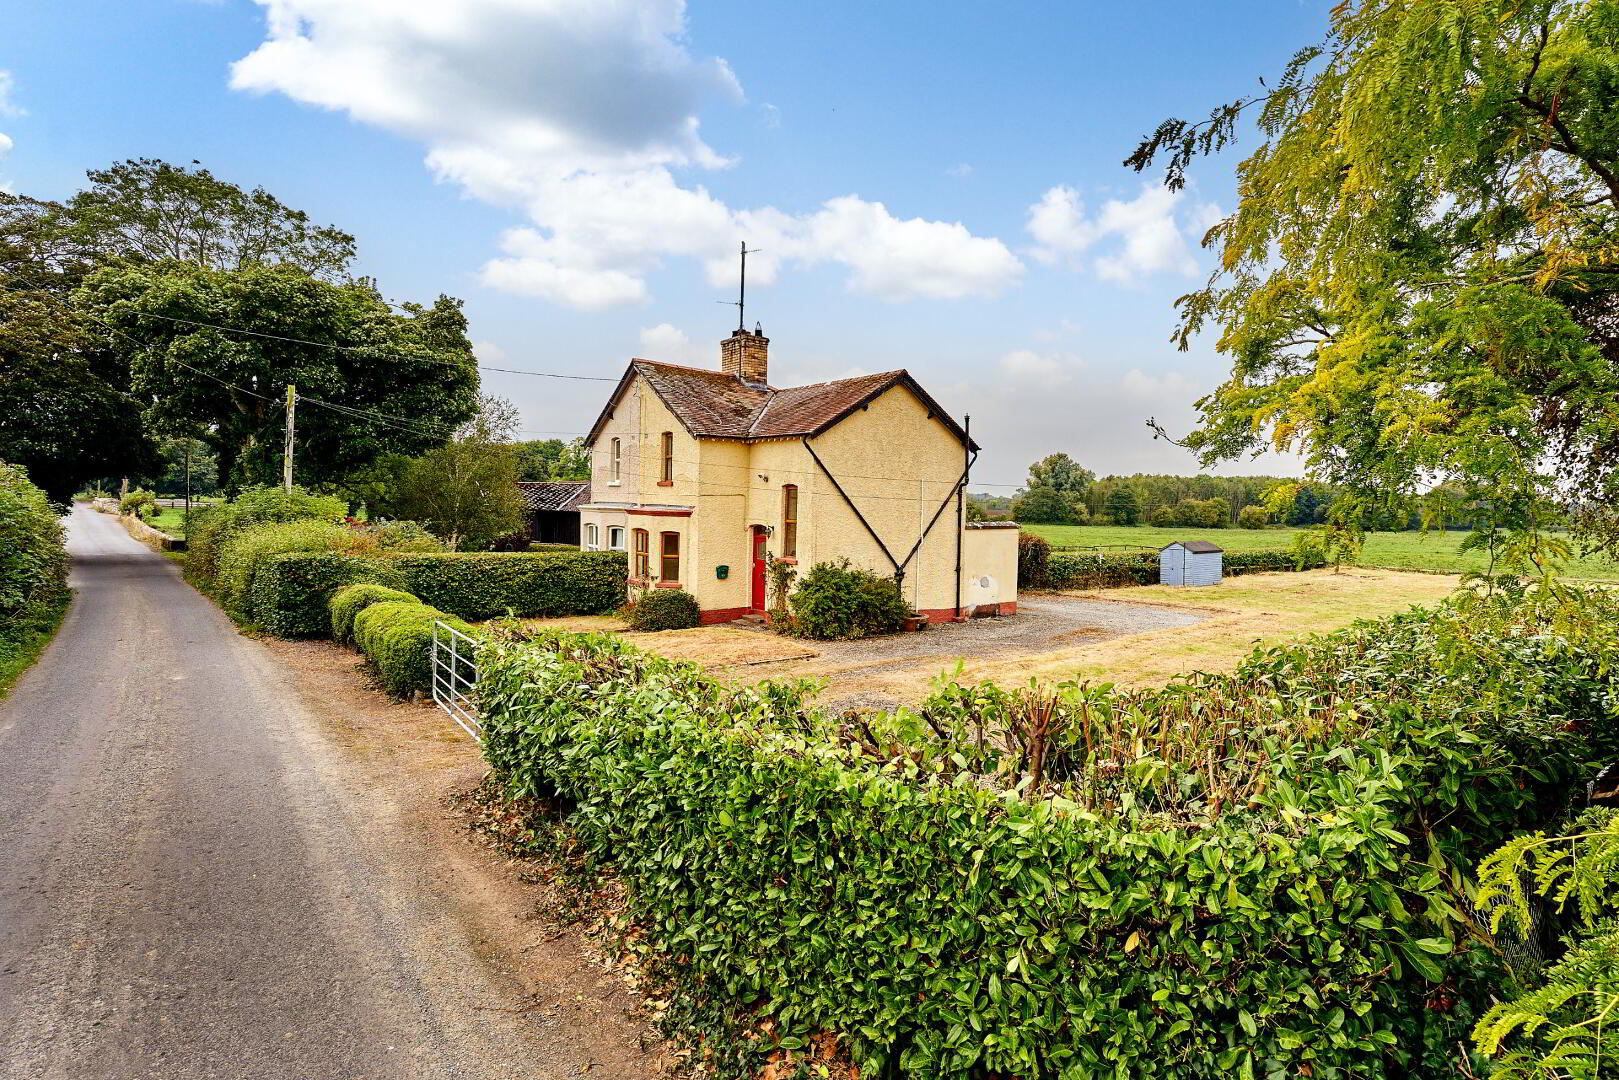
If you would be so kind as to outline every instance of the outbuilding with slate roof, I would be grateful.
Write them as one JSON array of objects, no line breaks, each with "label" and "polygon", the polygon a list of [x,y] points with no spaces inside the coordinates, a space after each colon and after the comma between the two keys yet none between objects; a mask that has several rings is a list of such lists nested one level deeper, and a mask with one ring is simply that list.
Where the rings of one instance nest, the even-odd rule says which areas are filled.
[{"label": "outbuilding with slate roof", "polygon": [[960,424],[905,370],[896,370],[798,387],[775,388],[768,381],[768,338],[739,329],[722,342],[719,370],[632,359],[587,437],[593,464],[589,501],[580,505],[583,547],[619,547],[629,551],[631,597],[646,588],[684,588],[697,597],[705,622],[725,621],[776,607],[780,598],[769,595],[766,567],[772,561],[806,569],[817,562],[841,559],[899,580],[912,606],[933,621],[1016,610],[1016,529],[970,528],[964,520],[964,488],[978,447]]},{"label": "outbuilding with slate roof", "polygon": [[579,506],[589,501],[591,485],[587,482],[518,482],[524,505],[525,527],[529,540],[536,543],[580,544],[582,535]]}]

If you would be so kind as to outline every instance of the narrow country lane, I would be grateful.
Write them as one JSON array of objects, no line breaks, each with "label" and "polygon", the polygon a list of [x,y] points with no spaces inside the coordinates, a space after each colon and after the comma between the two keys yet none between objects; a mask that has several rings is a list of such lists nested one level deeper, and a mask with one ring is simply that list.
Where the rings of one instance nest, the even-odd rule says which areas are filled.
[{"label": "narrow country lane", "polygon": [[194,1078],[490,1078],[566,1076],[544,1064],[506,977],[476,954],[460,925],[397,864],[370,795],[320,735],[261,646],[238,635],[224,616],[184,583],[173,564],[130,539],[115,520],[79,506],[69,522],[76,601],[55,643],[0,706],[0,1079],[187,1080]]}]

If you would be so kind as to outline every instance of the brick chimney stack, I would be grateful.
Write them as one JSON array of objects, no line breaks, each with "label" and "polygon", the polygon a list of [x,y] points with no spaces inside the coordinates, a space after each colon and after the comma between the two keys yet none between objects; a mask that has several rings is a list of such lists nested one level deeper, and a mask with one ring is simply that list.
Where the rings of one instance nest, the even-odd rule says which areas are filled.
[{"label": "brick chimney stack", "polygon": [[721,367],[725,373],[737,376],[747,383],[768,386],[768,338],[757,332],[750,332],[739,328],[721,342]]}]

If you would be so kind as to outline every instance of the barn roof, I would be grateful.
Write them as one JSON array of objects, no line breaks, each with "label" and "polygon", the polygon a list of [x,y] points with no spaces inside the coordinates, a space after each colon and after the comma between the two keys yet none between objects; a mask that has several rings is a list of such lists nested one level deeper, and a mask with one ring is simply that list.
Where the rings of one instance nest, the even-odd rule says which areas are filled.
[{"label": "barn roof", "polygon": [[1188,552],[1201,554],[1214,553],[1221,553],[1223,549],[1209,541],[1201,540],[1190,540],[1188,541],[1174,541],[1159,550],[1166,550],[1171,547],[1179,546]]},{"label": "barn roof", "polygon": [[693,436],[745,440],[814,436],[826,430],[895,385],[903,385],[913,393],[933,415],[963,442],[969,441],[965,432],[905,369],[791,388],[774,388],[746,383],[740,377],[721,371],[637,359],[632,361],[586,440],[593,443],[629,383],[638,373]]},{"label": "barn roof", "polygon": [[565,511],[576,510],[579,505],[590,500],[590,482],[518,482],[518,487],[522,495],[525,509],[531,511]]}]

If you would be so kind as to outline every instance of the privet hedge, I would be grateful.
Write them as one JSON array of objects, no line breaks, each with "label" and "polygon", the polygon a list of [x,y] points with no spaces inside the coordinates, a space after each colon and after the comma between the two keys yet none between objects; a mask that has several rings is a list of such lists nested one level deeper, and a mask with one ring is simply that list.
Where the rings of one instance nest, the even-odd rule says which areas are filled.
[{"label": "privet hedge", "polygon": [[364,607],[355,617],[353,627],[354,642],[370,662],[381,684],[399,698],[430,690],[432,682],[431,648],[435,623],[440,620],[464,633],[476,633],[475,629],[454,616],[414,600],[377,602]]},{"label": "privet hedge", "polygon": [[742,1025],[773,1017],[773,1037],[722,1044],[721,1072],[739,1076],[774,1048],[802,1061],[817,1033],[836,1033],[867,1076],[1169,1077],[1314,1077],[1329,1080],[1448,1075],[1471,1022],[1503,975],[1462,906],[1463,870],[1507,835],[1557,814],[1586,763],[1613,743],[1619,603],[1602,595],[1478,597],[1252,656],[1240,672],[1131,693],[1069,683],[1053,691],[947,687],[919,708],[838,725],[811,709],[799,684],[736,689],[604,637],[556,634],[485,645],[480,656],[486,756],[512,795],[562,806],[580,844],[623,878],[639,941],[676,985],[676,1011]]},{"label": "privet hedge", "polygon": [[452,553],[403,556],[394,561],[406,589],[426,603],[470,620],[484,620],[510,613],[523,617],[599,614],[613,611],[624,604],[628,557],[621,551],[498,553]]}]

